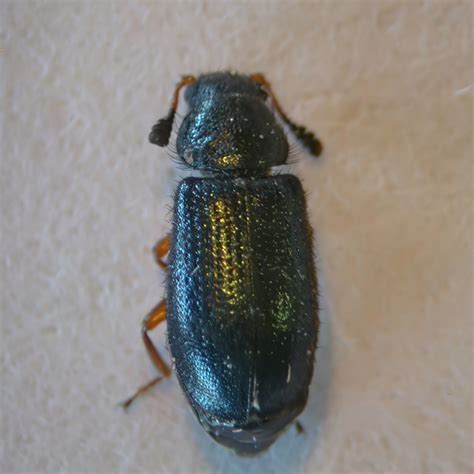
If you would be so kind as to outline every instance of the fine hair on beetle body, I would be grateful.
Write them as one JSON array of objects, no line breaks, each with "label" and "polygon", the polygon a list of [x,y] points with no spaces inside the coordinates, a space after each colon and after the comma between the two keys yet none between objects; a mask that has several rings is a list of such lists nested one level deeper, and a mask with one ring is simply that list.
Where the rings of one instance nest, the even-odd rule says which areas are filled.
[{"label": "fine hair on beetle body", "polygon": [[[138,396],[172,374],[170,370],[147,334],[160,323],[166,320],[168,340],[174,370],[183,391],[199,422],[212,438],[241,455],[255,455],[267,449],[304,409],[312,376],[319,326],[318,290],[313,251],[312,230],[307,217],[305,194],[298,178],[292,174],[270,173],[273,167],[288,164],[290,149],[284,125],[312,155],[317,156],[322,152],[322,145],[313,133],[289,119],[276,98],[269,83],[262,74],[244,75],[232,72],[216,72],[197,76],[183,76],[175,89],[168,114],[154,125],[148,141],[159,146],[169,146],[171,133],[176,132],[175,142],[169,150],[174,161],[200,173],[180,180],[175,191],[171,232],[154,246],[154,255],[158,264],[166,273],[166,297],[151,310],[142,323],[142,335],[147,350],[160,375],[140,389],[122,405],[126,408]],[[177,127],[175,119],[181,94],[189,107]]]}]

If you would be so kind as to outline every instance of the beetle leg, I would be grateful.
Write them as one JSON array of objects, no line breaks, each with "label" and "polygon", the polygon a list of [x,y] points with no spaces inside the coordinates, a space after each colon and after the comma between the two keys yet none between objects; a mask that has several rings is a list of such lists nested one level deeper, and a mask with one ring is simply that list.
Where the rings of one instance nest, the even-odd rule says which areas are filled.
[{"label": "beetle leg", "polygon": [[166,256],[170,249],[170,233],[163,238],[157,242],[153,248],[153,252],[156,262],[162,269],[167,270],[169,265],[162,259]]},{"label": "beetle leg", "polygon": [[251,74],[250,78],[267,92],[270,97],[274,107],[284,121],[293,132],[298,140],[316,157],[322,153],[323,148],[322,144],[318,139],[313,132],[309,131],[305,127],[294,122],[289,118],[283,110],[272,89],[270,84],[262,73]]},{"label": "beetle leg", "polygon": [[163,299],[160,303],[153,308],[144,319],[142,325],[142,335],[145,346],[150,357],[153,363],[160,373],[165,377],[169,377],[171,374],[171,370],[167,364],[163,360],[148,335],[148,332],[155,328],[166,319],[166,299]]},{"label": "beetle leg", "polygon": [[120,406],[125,410],[129,409],[128,408],[135,399],[149,391],[149,390],[157,384],[162,381],[163,377],[159,376],[154,379],[148,383],[138,389],[133,396],[132,396],[123,402],[120,403]]},{"label": "beetle leg", "polygon": [[148,332],[155,328],[166,319],[166,299],[164,299],[150,311],[144,319],[142,325],[142,335],[145,346],[152,361],[155,366],[162,375],[157,377],[137,390],[134,395],[129,398],[120,405],[126,410],[137,397],[142,395],[147,392],[153,387],[160,382],[171,375],[171,369],[162,358],[158,351],[149,337]]}]

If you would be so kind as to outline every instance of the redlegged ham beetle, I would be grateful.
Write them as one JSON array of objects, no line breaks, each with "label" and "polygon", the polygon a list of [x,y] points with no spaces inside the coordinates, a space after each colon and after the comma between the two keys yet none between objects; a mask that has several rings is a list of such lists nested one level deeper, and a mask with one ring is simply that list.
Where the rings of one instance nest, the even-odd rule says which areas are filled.
[{"label": "redlegged ham beetle", "polygon": [[290,174],[271,174],[271,168],[287,162],[289,146],[281,121],[315,157],[321,153],[323,147],[315,135],[289,119],[282,109],[263,74],[243,75],[231,72],[217,72],[194,77],[185,75],[177,85],[168,115],[154,125],[149,136],[150,143],[163,147],[168,145],[177,108],[180,90],[185,87],[184,97],[189,107],[177,132],[176,147],[178,158],[189,167],[201,171],[201,177],[187,177],[180,182],[175,193],[171,233],[154,246],[154,255],[159,266],[167,271],[167,296],[145,318],[142,325],[143,340],[151,359],[161,375],[141,389],[122,405],[126,408],[139,395],[170,375],[171,371],[149,338],[148,332],[166,319],[169,348],[178,380],[199,422],[215,440],[242,455],[256,454],[268,448],[304,409],[307,399],[319,329],[317,283],[314,261],[312,231],[307,217],[305,197],[299,178]]}]

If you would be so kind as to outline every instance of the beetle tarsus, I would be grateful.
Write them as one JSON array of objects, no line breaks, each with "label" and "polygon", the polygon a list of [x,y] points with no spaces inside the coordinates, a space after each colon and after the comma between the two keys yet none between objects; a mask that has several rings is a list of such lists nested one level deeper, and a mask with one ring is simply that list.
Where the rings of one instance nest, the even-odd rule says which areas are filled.
[{"label": "beetle tarsus", "polygon": [[305,434],[305,430],[302,424],[298,421],[296,421],[294,425],[296,429],[298,435],[303,434]]},{"label": "beetle tarsus", "polygon": [[120,403],[120,406],[125,410],[123,411],[127,411],[130,406],[135,400],[137,398],[140,396],[144,395],[146,393],[152,388],[163,380],[163,377],[159,376],[154,379],[137,390],[134,395],[133,395],[126,400]]},{"label": "beetle tarsus", "polygon": [[147,314],[142,323],[142,335],[144,343],[151,360],[161,375],[139,388],[135,393],[135,394],[120,404],[126,411],[136,398],[144,394],[165,378],[168,378],[171,374],[171,369],[162,358],[158,351],[149,337],[148,332],[155,328],[166,319],[166,299],[164,299]]}]

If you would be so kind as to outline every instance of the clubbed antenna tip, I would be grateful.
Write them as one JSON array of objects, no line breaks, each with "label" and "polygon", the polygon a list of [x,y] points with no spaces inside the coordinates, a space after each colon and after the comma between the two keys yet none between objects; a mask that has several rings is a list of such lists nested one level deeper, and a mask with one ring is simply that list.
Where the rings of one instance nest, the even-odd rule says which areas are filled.
[{"label": "clubbed antenna tip", "polygon": [[275,108],[284,122],[288,125],[297,138],[309,151],[312,154],[316,157],[322,153],[323,148],[322,144],[313,133],[306,129],[306,127],[299,125],[290,120],[282,108],[275,96],[269,83],[263,74],[259,73],[251,74],[250,78],[254,81],[268,93],[272,101]]},{"label": "clubbed antenna tip", "polygon": [[179,97],[179,93],[182,87],[186,86],[195,82],[196,78],[193,76],[187,75],[182,77],[181,81],[176,85],[170,109],[167,116],[161,119],[153,126],[149,136],[149,141],[153,144],[163,147],[168,145],[172,130],[174,118],[177,109]]},{"label": "clubbed antenna tip", "polygon": [[168,145],[172,129],[173,122],[174,116],[174,111],[175,110],[171,109],[167,116],[161,119],[153,126],[148,138],[149,138],[150,143],[163,147]]},{"label": "clubbed antenna tip", "polygon": [[298,140],[308,149],[310,153],[317,157],[322,153],[323,149],[322,143],[319,140],[314,133],[308,130],[304,126],[298,125],[292,122],[288,121],[288,124]]}]

